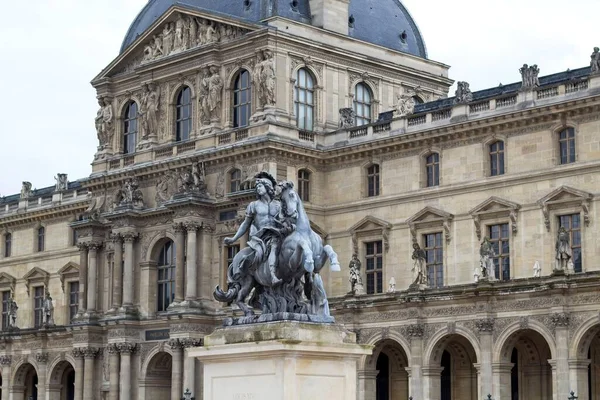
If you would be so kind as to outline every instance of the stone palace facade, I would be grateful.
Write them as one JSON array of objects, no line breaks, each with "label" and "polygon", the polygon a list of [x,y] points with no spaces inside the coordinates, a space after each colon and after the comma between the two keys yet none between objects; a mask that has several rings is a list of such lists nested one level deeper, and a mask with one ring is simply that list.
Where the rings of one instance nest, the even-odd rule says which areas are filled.
[{"label": "stone palace facade", "polygon": [[197,400],[202,397],[202,364],[185,355],[230,314],[240,315],[237,307],[223,307],[211,298],[215,285],[226,285],[227,264],[246,242],[223,246],[223,239],[235,232],[253,195],[253,176],[264,169],[280,180],[293,180],[318,233],[338,252],[343,272],[322,274],[336,321],[357,334],[359,343],[374,345],[373,355],[360,360],[358,393],[361,400],[476,400],[491,395],[494,400],[567,399],[571,390],[581,399],[600,400],[600,191],[600,59],[596,48],[590,66],[552,75],[539,75],[544,66],[506,66],[515,70],[515,83],[472,93],[467,82],[459,82],[455,97],[449,97],[448,66],[428,59],[420,33],[410,15],[397,0],[380,0],[376,4],[363,0],[186,1],[150,0],[132,24],[119,55],[93,80],[100,106],[95,122],[99,143],[90,176],[72,182],[59,173],[56,186],[36,190],[26,181],[20,194],[0,198],[0,290],[2,297],[0,351],[1,400],[181,399],[188,388]]}]

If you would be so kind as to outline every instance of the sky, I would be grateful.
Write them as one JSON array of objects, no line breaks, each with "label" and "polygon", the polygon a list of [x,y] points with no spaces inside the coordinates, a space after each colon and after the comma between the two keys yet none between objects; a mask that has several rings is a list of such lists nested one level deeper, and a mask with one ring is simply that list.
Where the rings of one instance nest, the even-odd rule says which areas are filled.
[{"label": "sky", "polygon": [[[148,0],[18,0],[1,4],[2,14],[15,17],[6,18],[0,26],[0,160],[0,196],[19,193],[22,181],[31,181],[34,189],[51,186],[57,173],[67,173],[71,181],[89,176],[97,142],[94,120],[98,108],[95,91],[89,82],[118,55],[120,46],[130,24]],[[452,66],[449,73],[451,79],[468,81],[473,91],[520,81],[519,68],[523,63],[539,65],[541,76],[589,65],[590,56],[594,46],[600,46],[597,18],[600,13],[600,0],[571,0],[567,3],[556,0],[402,0],[422,32],[430,59]]]}]

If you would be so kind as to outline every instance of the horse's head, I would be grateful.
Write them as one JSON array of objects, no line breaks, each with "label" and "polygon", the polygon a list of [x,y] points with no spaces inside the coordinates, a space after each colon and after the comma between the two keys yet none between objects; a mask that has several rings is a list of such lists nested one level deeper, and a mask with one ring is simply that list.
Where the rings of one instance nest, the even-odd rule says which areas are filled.
[{"label": "horse's head", "polygon": [[281,190],[280,195],[283,216],[287,218],[297,218],[300,210],[301,205],[301,201],[298,195],[294,189],[294,184],[290,181],[284,181],[279,184]]}]

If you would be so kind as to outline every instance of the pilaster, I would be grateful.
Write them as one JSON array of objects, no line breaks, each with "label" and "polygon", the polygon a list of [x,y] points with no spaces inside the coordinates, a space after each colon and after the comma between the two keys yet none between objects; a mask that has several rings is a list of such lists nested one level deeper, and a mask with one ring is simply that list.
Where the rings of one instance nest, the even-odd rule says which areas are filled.
[{"label": "pilaster", "polygon": [[42,399],[46,399],[47,379],[47,364],[49,356],[48,353],[42,353],[37,353],[35,356],[37,364],[37,371],[38,379],[37,390],[37,394],[38,398]]},{"label": "pilaster", "polygon": [[109,356],[109,366],[110,370],[109,375],[109,393],[108,400],[119,400],[119,379],[120,363],[119,352],[116,344],[112,343],[107,345],[107,349]]},{"label": "pilaster", "polygon": [[123,282],[122,283],[123,275],[123,239],[121,235],[117,233],[114,233],[110,236],[114,246],[114,254],[113,283],[112,303],[111,310],[112,312],[116,312],[120,308],[122,304]]},{"label": "pilaster", "polygon": [[116,346],[117,349],[120,354],[120,366],[119,399],[131,399],[131,357],[133,353],[137,350],[137,343],[124,342],[122,343],[117,343]]},{"label": "pilaster", "polygon": [[[8,355],[2,355],[0,358],[0,362],[1,372],[3,377],[11,377],[11,372],[12,356]],[[1,400],[9,400],[9,389],[10,379],[3,379],[1,388],[2,388],[1,394],[2,392]]]},{"label": "pilaster", "polygon": [[423,346],[424,324],[418,324],[409,325],[407,329],[407,334],[410,338],[411,352],[411,359],[409,363],[410,367],[409,388],[409,395],[416,399],[423,398],[423,381],[422,368],[423,362],[422,358]]},{"label": "pilaster", "polygon": [[83,395],[83,400],[94,400],[95,390],[94,386],[95,382],[95,358],[100,354],[101,349],[94,347],[87,347],[82,349],[84,358],[84,362]]},{"label": "pilaster", "polygon": [[171,339],[168,343],[172,351],[172,365],[171,388],[171,400],[179,400],[181,399],[183,379],[183,345],[179,339]]},{"label": "pilaster", "polygon": [[75,348],[72,350],[72,354],[75,359],[75,400],[83,400],[84,378],[84,352],[82,348]]}]

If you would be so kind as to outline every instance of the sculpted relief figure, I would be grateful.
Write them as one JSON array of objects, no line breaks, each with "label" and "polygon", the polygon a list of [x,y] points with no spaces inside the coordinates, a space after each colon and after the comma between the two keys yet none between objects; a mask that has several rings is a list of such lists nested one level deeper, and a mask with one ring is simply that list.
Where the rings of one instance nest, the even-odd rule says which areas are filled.
[{"label": "sculpted relief figure", "polygon": [[536,260],[533,267],[533,272],[534,270],[533,277],[535,278],[539,278],[541,275],[541,268],[540,264],[538,260]]},{"label": "sculpted relief figure", "polygon": [[469,83],[463,81],[459,81],[457,84],[457,89],[455,93],[455,103],[467,103],[473,100],[473,95],[470,89],[470,87]]},{"label": "sculpted relief figure", "polygon": [[222,93],[224,85],[223,81],[219,73],[219,68],[215,66],[212,66],[209,68],[210,76],[208,79],[208,109],[209,107],[210,120],[215,122],[220,120],[221,112]]},{"label": "sculpted relief figure", "polygon": [[20,198],[22,199],[26,199],[30,197],[32,193],[32,185],[31,183],[27,181],[23,181],[22,184],[22,186],[20,194]]},{"label": "sculpted relief figure", "polygon": [[410,115],[414,113],[415,102],[414,97],[417,93],[420,87],[413,89],[408,89],[403,92],[397,96],[396,111],[400,117],[404,117]]},{"label": "sculpted relief figure", "polygon": [[46,291],[46,296],[43,303],[43,322],[44,326],[49,327],[51,327],[55,325],[53,316],[54,312],[54,307],[52,298],[49,293],[50,292]]},{"label": "sculpted relief figure", "polygon": [[55,178],[56,181],[55,192],[59,192],[66,191],[68,188],[68,175],[63,173],[58,173],[56,177]]},{"label": "sculpted relief figure", "polygon": [[180,51],[185,50],[186,46],[186,37],[185,33],[186,33],[185,21],[182,15],[179,13],[175,23],[174,46],[173,44],[174,51]]},{"label": "sculpted relief figure", "polygon": [[9,327],[13,329],[18,328],[16,323],[17,317],[17,313],[18,307],[16,301],[15,303],[14,297],[10,296],[12,297],[9,300],[8,311],[9,323]]},{"label": "sculpted relief figure", "polygon": [[142,98],[140,114],[142,117],[142,138],[146,139],[150,137],[156,137],[158,133],[158,118],[160,102],[160,88],[153,82],[145,84]]},{"label": "sculpted relief figure", "polygon": [[365,293],[360,270],[361,268],[361,262],[358,258],[357,254],[353,254],[351,260],[349,264],[349,281],[351,285],[351,293],[355,295],[361,295]]},{"label": "sculpted relief figure", "polygon": [[487,278],[489,280],[496,280],[495,269],[493,259],[496,255],[492,245],[489,238],[485,237],[480,247],[480,262],[481,274],[483,278]]},{"label": "sculpted relief figure", "polygon": [[534,88],[539,86],[539,81],[538,76],[540,71],[537,65],[528,66],[527,64],[523,64],[523,66],[518,70],[521,74],[522,78],[522,88]]},{"label": "sculpted relief figure", "polygon": [[209,90],[210,92],[209,85],[210,73],[209,68],[203,68],[202,75],[199,90],[199,103],[200,119],[203,125],[209,125],[210,123]]},{"label": "sculpted relief figure", "polygon": [[555,270],[564,271],[568,270],[568,264],[572,257],[572,251],[569,240],[569,234],[562,225],[559,229],[558,235],[555,248],[556,254],[556,265]]},{"label": "sculpted relief figure", "polygon": [[141,208],[144,206],[143,199],[143,194],[139,187],[139,183],[137,177],[128,177],[125,181],[121,189],[119,189],[115,195],[115,204],[118,206],[132,206],[135,208]]},{"label": "sculpted relief figure", "polygon": [[339,127],[343,129],[347,129],[355,126],[356,120],[355,121],[356,115],[356,114],[353,108],[340,108],[339,111],[340,118],[339,123]]},{"label": "sculpted relief figure", "polygon": [[198,195],[204,197],[208,197],[209,195],[207,190],[207,186],[205,182],[205,170],[203,162],[194,162],[190,169],[186,169],[182,172],[178,181],[178,189],[179,193],[192,194]]},{"label": "sculpted relief figure", "polygon": [[593,74],[600,73],[600,48],[598,47],[594,47],[594,50],[591,56],[590,66],[591,68],[591,73]]},{"label": "sculpted relief figure", "polygon": [[114,116],[113,112],[112,105],[109,99],[105,98],[99,98],[98,101],[100,107],[97,113],[95,121],[96,130],[100,148],[103,149],[110,146],[112,140],[113,122]]},{"label": "sculpted relief figure", "polygon": [[[245,234],[249,234],[248,246],[237,253],[228,269],[228,289],[225,293],[217,286],[214,293],[215,299],[222,302],[235,301],[244,312],[245,317],[228,322],[234,324],[269,321],[280,319],[290,319],[320,322],[332,322],[322,279],[318,273],[329,258],[332,270],[339,271],[337,256],[330,246],[323,246],[321,238],[312,230],[301,200],[290,182],[285,181],[278,184],[268,172],[261,172],[256,175],[255,188],[257,199],[248,205],[244,219],[235,235],[224,240],[225,245],[231,245]],[[253,306],[262,310],[261,317],[254,317],[254,311],[244,302],[253,288],[255,292],[249,302]],[[278,190],[280,199],[275,197]]]},{"label": "sculpted relief figure", "polygon": [[427,285],[426,262],[426,254],[425,250],[421,249],[418,243],[414,242],[413,245],[413,249],[412,258],[414,263],[412,270],[414,278],[415,278],[413,284],[416,285]]},{"label": "sculpted relief figure", "polygon": [[275,97],[276,77],[274,67],[273,54],[268,50],[264,50],[258,53],[256,65],[254,71],[254,80],[257,91],[258,107],[262,107],[275,104]]}]

